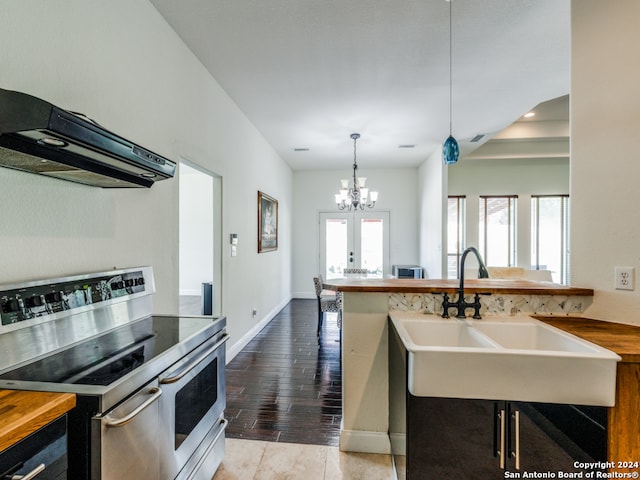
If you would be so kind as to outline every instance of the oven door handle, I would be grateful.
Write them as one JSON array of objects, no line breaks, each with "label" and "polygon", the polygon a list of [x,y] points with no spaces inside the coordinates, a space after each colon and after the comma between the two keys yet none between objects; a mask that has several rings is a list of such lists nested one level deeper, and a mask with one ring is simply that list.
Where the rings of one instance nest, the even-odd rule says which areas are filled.
[{"label": "oven door handle", "polygon": [[157,387],[153,387],[147,392],[153,395],[124,417],[117,419],[110,419],[109,421],[105,422],[105,426],[112,428],[121,427],[131,422],[134,418],[158,399],[163,393],[161,389]]},{"label": "oven door handle", "polygon": [[2,477],[8,480],[31,480],[35,478],[38,474],[42,472],[46,469],[45,464],[40,464],[34,469],[30,472],[24,475],[15,475],[11,476],[7,475],[8,476]]},{"label": "oven door handle", "polygon": [[217,342],[189,363],[165,377],[159,380],[160,384],[173,384],[181,379],[202,362],[207,359],[207,357],[225,343],[230,338],[229,334],[225,333],[220,341]]}]

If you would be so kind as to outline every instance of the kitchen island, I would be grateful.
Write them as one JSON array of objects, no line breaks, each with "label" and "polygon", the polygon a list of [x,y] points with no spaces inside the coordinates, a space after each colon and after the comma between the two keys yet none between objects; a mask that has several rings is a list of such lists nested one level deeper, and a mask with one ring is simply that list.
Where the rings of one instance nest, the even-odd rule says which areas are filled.
[{"label": "kitchen island", "polygon": [[0,453],[6,449],[25,438],[72,409],[76,403],[76,398],[74,394],[62,393],[0,390]]},{"label": "kitchen island", "polygon": [[36,478],[43,480],[62,480],[68,478],[67,414],[76,404],[76,395],[67,393],[44,392],[9,390],[0,390],[0,477],[4,479]]},{"label": "kitchen island", "polygon": [[[640,389],[640,327],[636,326],[577,317],[566,318],[556,317],[536,316],[537,319],[615,352],[621,357],[621,361],[617,366],[617,376],[615,406],[607,410],[607,460],[617,467],[615,471],[632,473],[639,471],[635,465],[640,459],[640,398],[637,393]],[[631,463],[628,468],[624,468],[626,463]]]},{"label": "kitchen island", "polygon": [[[323,286],[328,290],[339,291],[344,293],[342,333],[343,389],[343,415],[340,440],[340,450],[375,453],[391,453],[391,448],[388,433],[389,394],[388,353],[388,318],[391,311],[412,311],[430,314],[442,314],[442,292],[455,296],[459,286],[457,280],[417,279],[380,279],[353,278],[347,279],[326,280]],[[513,315],[517,313],[545,315],[580,315],[591,303],[594,290],[547,283],[521,280],[471,279],[465,281],[465,295],[483,294],[480,298],[482,315]]]}]

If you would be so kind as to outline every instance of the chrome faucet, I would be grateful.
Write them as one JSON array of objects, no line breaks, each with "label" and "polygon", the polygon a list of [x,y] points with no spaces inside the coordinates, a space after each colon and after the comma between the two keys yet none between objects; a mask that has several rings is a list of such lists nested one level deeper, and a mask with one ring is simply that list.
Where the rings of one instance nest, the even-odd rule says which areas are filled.
[{"label": "chrome faucet", "polygon": [[480,310],[480,293],[475,293],[474,302],[466,302],[464,299],[464,268],[466,257],[470,251],[475,255],[479,264],[478,278],[489,278],[489,274],[479,253],[475,247],[467,247],[464,251],[461,257],[460,264],[460,283],[458,291],[458,297],[456,302],[449,302],[449,297],[447,293],[443,293],[443,318],[449,318],[448,310],[452,307],[457,308],[457,318],[462,319],[466,318],[465,311],[468,308],[473,308],[474,312],[473,319],[481,319]]}]

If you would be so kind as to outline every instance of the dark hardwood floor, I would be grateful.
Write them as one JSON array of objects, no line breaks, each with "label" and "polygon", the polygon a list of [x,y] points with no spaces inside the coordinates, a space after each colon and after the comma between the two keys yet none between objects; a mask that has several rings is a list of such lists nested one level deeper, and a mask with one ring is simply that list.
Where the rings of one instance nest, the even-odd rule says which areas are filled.
[{"label": "dark hardwood floor", "polygon": [[227,437],[271,441],[337,446],[342,413],[341,406],[341,390],[342,376],[340,358],[339,332],[335,314],[326,314],[320,341],[316,335],[317,323],[317,300],[294,299],[226,366],[227,405],[226,417],[229,422],[227,429]]}]

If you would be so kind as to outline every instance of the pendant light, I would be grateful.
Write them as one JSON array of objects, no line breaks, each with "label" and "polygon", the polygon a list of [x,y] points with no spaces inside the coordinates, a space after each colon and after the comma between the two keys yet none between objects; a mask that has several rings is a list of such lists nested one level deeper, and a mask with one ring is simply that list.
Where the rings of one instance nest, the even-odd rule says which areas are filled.
[{"label": "pendant light", "polygon": [[353,184],[350,188],[348,179],[341,179],[341,188],[338,194],[335,194],[335,201],[339,210],[347,209],[348,211],[360,209],[371,208],[375,206],[378,196],[378,191],[373,191],[369,192],[369,189],[365,187],[366,177],[357,177],[357,171],[358,167],[356,153],[356,142],[360,137],[360,133],[353,133],[349,136],[353,141],[354,158],[353,163]]},{"label": "pendant light", "polygon": [[459,148],[458,143],[452,134],[452,106],[453,102],[452,97],[452,6],[453,0],[447,0],[449,3],[449,91],[450,95],[449,110],[449,136],[445,141],[442,148],[442,152],[443,162],[447,165],[451,165],[457,163],[459,154]]}]

